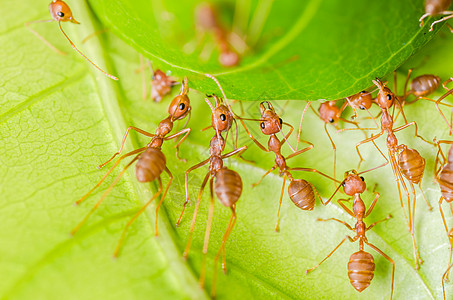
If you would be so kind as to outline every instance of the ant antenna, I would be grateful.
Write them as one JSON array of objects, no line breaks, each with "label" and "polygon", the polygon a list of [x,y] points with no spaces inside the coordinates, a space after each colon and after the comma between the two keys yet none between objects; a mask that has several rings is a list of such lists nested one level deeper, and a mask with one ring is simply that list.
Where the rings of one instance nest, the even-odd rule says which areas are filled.
[{"label": "ant antenna", "polygon": [[90,63],[96,68],[100,71],[105,75],[110,78],[114,80],[118,80],[118,78],[110,74],[103,70],[95,64],[78,49],[67,35],[64,31],[61,26],[61,21],[58,21],[58,23],[60,30],[69,42],[73,49],[75,50],[81,55]]}]

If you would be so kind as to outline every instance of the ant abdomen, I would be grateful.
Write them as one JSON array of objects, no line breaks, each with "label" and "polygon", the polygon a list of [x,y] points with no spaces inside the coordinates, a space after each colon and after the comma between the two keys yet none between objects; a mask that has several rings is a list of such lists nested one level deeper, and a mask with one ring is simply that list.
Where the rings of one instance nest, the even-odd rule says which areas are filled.
[{"label": "ant abdomen", "polygon": [[411,81],[411,90],[414,95],[421,97],[426,96],[432,93],[439,88],[441,81],[441,79],[437,76],[430,74],[424,74],[426,75],[422,75],[415,78]]},{"label": "ant abdomen", "polygon": [[409,148],[405,147],[403,151],[399,155],[398,160],[398,164],[401,171],[405,178],[415,184],[419,184],[423,176],[424,172],[425,164],[425,160],[419,153],[419,152],[414,149]]},{"label": "ant abdomen", "polygon": [[160,149],[148,147],[140,156],[137,162],[136,167],[136,177],[139,182],[150,182],[158,178],[161,173],[162,173],[166,166],[166,157]]},{"label": "ant abdomen", "polygon": [[240,175],[236,172],[230,169],[224,167],[218,171],[215,176],[215,186],[214,190],[218,198],[223,205],[227,207],[230,207],[236,203],[240,197],[242,192],[242,181]]},{"label": "ant abdomen", "polygon": [[439,174],[438,181],[441,191],[442,196],[448,203],[453,202],[453,190],[452,186],[453,178],[453,164],[448,163],[448,164],[444,166],[441,173]]},{"label": "ant abdomen", "polygon": [[352,286],[359,292],[361,292],[367,288],[370,284],[374,276],[375,265],[373,256],[371,254],[361,250],[360,251],[353,253],[350,258],[348,265],[348,276],[350,280]]},{"label": "ant abdomen", "polygon": [[290,198],[295,205],[301,209],[310,211],[313,210],[315,202],[315,195],[312,186],[306,180],[300,179],[292,180],[288,187],[288,191]]}]

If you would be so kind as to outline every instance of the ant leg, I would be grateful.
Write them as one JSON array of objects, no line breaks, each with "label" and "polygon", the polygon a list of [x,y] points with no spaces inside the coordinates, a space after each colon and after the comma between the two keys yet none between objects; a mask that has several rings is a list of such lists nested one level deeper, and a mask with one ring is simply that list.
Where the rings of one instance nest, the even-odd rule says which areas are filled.
[{"label": "ant leg", "polygon": [[27,29],[37,37],[48,47],[55,52],[61,55],[67,55],[67,53],[62,51],[58,49],[54,46],[36,31],[30,27],[29,26],[30,24],[37,23],[45,23],[55,21],[52,19],[50,20],[43,20],[27,22],[24,24]]},{"label": "ant leg", "polygon": [[209,159],[206,159],[206,160],[188,169],[185,173],[185,191],[186,197],[185,202],[184,202],[182,211],[178,220],[176,224],[176,227],[179,227],[179,225],[182,219],[186,206],[189,202],[190,201],[189,197],[188,184],[188,174],[192,171],[205,165],[209,163]]},{"label": "ant leg", "polygon": [[68,41],[74,50],[77,52],[89,62],[93,66],[101,72],[106,76],[114,80],[118,80],[118,78],[108,73],[95,64],[78,49],[66,34],[62,28],[61,23],[61,21],[58,21],[59,28],[62,33]]},{"label": "ant leg", "polygon": [[317,218],[317,221],[324,222],[331,221],[335,221],[340,223],[347,227],[348,229],[354,231],[354,230],[349,224],[344,221],[334,218],[330,218],[326,219]]},{"label": "ant leg", "polygon": [[[447,13],[451,13],[451,15],[444,17],[441,19],[437,20],[432,23],[429,32],[433,31],[433,26],[436,24],[447,20],[453,18],[453,12],[449,12]],[[442,12],[444,13],[440,13],[442,14],[446,13],[446,12]]]},{"label": "ant leg", "polygon": [[176,156],[180,161],[187,162],[184,158],[180,158],[179,153],[179,147],[183,141],[187,138],[191,130],[190,128],[186,128],[176,133],[165,138],[163,139],[166,140],[175,139],[181,135],[183,135],[183,136],[175,146],[176,150]]},{"label": "ant leg", "polygon": [[114,252],[113,256],[117,259],[118,256],[127,232],[129,228],[136,219],[145,211],[149,204],[150,204],[161,194],[162,190],[162,182],[160,176],[158,178],[159,186],[158,190],[146,204],[131,218],[124,228],[120,238]]},{"label": "ant leg", "polygon": [[305,152],[314,148],[314,145],[312,143],[308,142],[306,142],[310,144],[309,146],[303,149],[297,151],[293,153],[292,153],[286,157],[286,161],[287,160],[291,158],[301,154]]},{"label": "ant leg", "polygon": [[369,142],[378,138],[385,133],[383,129],[381,132],[371,137],[360,142],[356,144],[356,148],[357,154],[358,154],[360,159],[357,169],[358,171],[360,168],[360,164],[361,166],[362,161],[365,161],[364,160],[361,154],[360,155],[359,146],[361,145]]},{"label": "ant leg", "polygon": [[421,187],[421,181],[418,185],[419,189],[420,190],[425,201],[427,205],[429,210],[432,211],[433,209],[433,208],[430,204],[427,198],[426,197],[424,192],[422,188]]},{"label": "ant leg", "polygon": [[[449,260],[449,264],[451,264],[451,252],[453,251],[452,248],[452,238],[450,235],[450,230],[449,230],[446,222],[444,213],[442,207],[442,205],[444,198],[441,196],[438,203],[441,215],[445,230],[446,230],[447,236],[449,240],[450,246],[449,245],[450,251]],[[448,281],[448,273],[446,276],[446,280]]]},{"label": "ant leg", "polygon": [[329,176],[321,172],[316,169],[308,168],[289,168],[288,166],[287,170],[296,171],[302,171],[313,172],[323,176],[337,183],[340,183],[340,181],[336,180],[336,179]]},{"label": "ant leg", "polygon": [[212,284],[211,297],[215,299],[216,291],[217,267],[218,260],[221,253],[223,254],[223,257],[222,268],[225,274],[226,272],[225,251],[225,244],[231,232],[234,227],[236,220],[236,216],[235,205],[232,205],[231,208],[232,212],[229,223],[222,240],[222,244],[217,253],[214,262],[214,271]]},{"label": "ant leg", "polygon": [[415,121],[408,123],[392,130],[395,132],[400,131],[412,125],[414,126],[415,133],[415,137],[417,137],[424,141],[425,142],[431,145],[436,145],[433,143],[428,141],[418,134],[418,127]]},{"label": "ant leg", "polygon": [[137,149],[121,156],[115,163],[94,187],[86,194],[81,198],[75,202],[75,205],[78,205],[88,198],[87,197],[95,190],[95,189],[99,187],[106,178],[118,165],[124,158],[134,155],[143,151],[147,148],[146,147],[142,147],[142,148]]},{"label": "ant leg", "polygon": [[279,204],[277,215],[277,220],[275,230],[277,232],[279,232],[279,216],[282,202],[283,194],[284,196],[285,187],[287,176],[285,175],[283,179],[282,189],[281,192]]},{"label": "ant leg", "polygon": [[323,205],[325,205],[324,200],[323,202],[322,198],[314,185],[309,182],[308,182],[313,190],[316,194],[317,196],[320,200]]},{"label": "ant leg", "polygon": [[311,104],[311,101],[309,101],[306,105],[301,115],[301,117],[298,131],[296,147],[296,151],[297,151],[300,139],[302,127],[302,123],[303,123],[304,116],[308,108]]},{"label": "ant leg", "polygon": [[450,264],[446,271],[445,272],[442,277],[442,284],[443,294],[443,298],[446,299],[445,287],[444,283],[449,281],[448,277],[450,269],[452,268],[453,264]]},{"label": "ant leg", "polygon": [[225,244],[235,225],[237,218],[235,209],[235,205],[234,204],[231,208],[232,212],[229,223],[225,232],[225,234],[222,240],[222,244],[221,248],[222,252],[222,268],[224,273],[226,274],[227,272],[226,264],[225,249]]},{"label": "ant leg", "polygon": [[194,213],[193,214],[193,218],[191,224],[188,241],[185,249],[183,255],[184,258],[187,259],[189,252],[192,240],[193,234],[195,228],[195,224],[201,200],[202,195],[210,175],[209,171],[206,175],[200,188]]},{"label": "ant leg", "polygon": [[237,148],[237,149],[230,152],[226,154],[224,154],[220,157],[223,159],[236,155],[236,154],[240,156],[246,149],[247,151],[247,146],[242,146],[241,148]]},{"label": "ant leg", "polygon": [[355,217],[354,213],[342,202],[348,202],[352,199],[348,198],[350,199],[338,199],[337,202],[345,211],[347,213],[351,216],[355,218]]},{"label": "ant leg", "polygon": [[72,230],[70,234],[73,235],[75,234],[94,212],[100,205],[113,188],[121,178],[125,172],[128,168],[130,166],[137,160],[140,154],[139,154],[133,158],[123,169],[113,182],[104,193],[101,197],[100,199],[93,207],[89,212],[76,227]]},{"label": "ant leg", "polygon": [[[437,109],[446,123],[450,130],[450,135],[451,135],[453,131],[452,126],[448,121],[442,111],[440,110],[439,105],[440,102],[449,95],[453,93],[453,89],[450,89],[443,95],[440,98],[439,97],[435,103]],[[445,85],[444,86],[445,88]]]},{"label": "ant leg", "polygon": [[369,225],[366,229],[366,231],[370,230],[371,229],[377,225],[378,224],[386,221],[392,218],[393,217],[390,213],[386,218],[383,219],[373,223]]},{"label": "ant leg", "polygon": [[291,124],[284,122],[283,121],[283,125],[286,125],[290,127],[290,130],[286,136],[284,134],[281,127],[279,130],[282,134],[283,135],[283,139],[281,143],[282,146],[285,142],[287,142],[289,147],[292,151],[294,154],[296,151],[291,145],[288,141],[288,139],[292,133],[294,129],[294,128]]},{"label": "ant leg", "polygon": [[261,149],[266,152],[269,152],[269,150],[253,137],[253,136],[249,131],[244,123],[242,118],[239,118],[239,119],[243,126],[245,130],[248,135],[257,146]]},{"label": "ant leg", "polygon": [[[438,101],[427,97],[419,97],[419,99],[422,99],[430,101],[435,103]],[[453,105],[447,103],[439,102],[440,105],[443,105],[449,107],[453,107]],[[411,101],[410,103],[412,103]]]},{"label": "ant leg", "polygon": [[370,206],[366,212],[364,216],[364,218],[365,218],[370,215],[370,214],[374,208],[376,204],[378,199],[379,199],[380,195],[378,192],[373,191],[376,195]]},{"label": "ant leg", "polygon": [[126,131],[123,137],[121,145],[119,150],[108,160],[102,164],[98,166],[98,170],[99,169],[103,167],[111,161],[118,155],[121,155],[125,142],[130,130],[133,130],[146,136],[151,138],[155,136],[155,134],[150,133],[141,129],[136,127],[130,126]]},{"label": "ant leg", "polygon": [[[371,140],[373,144],[378,151],[381,155],[386,161],[386,162],[380,165],[367,170],[363,171],[359,173],[358,174],[358,175],[366,173],[380,168],[385,166],[389,164],[389,160],[387,158],[380,149],[377,145],[374,140]],[[373,191],[374,193],[374,190]]]},{"label": "ant leg", "polygon": [[173,176],[169,169],[167,167],[163,170],[169,175],[169,182],[168,182],[163,194],[157,206],[156,207],[156,211],[155,230],[155,236],[157,236],[159,235],[158,228],[158,212],[168,192],[170,186],[173,180]]},{"label": "ant leg", "polygon": [[354,241],[353,240],[350,236],[346,236],[329,254],[319,263],[315,266],[311,268],[306,270],[305,273],[308,274],[308,273],[313,271],[314,270],[318,267],[332,255],[348,238],[350,241]]},{"label": "ant leg", "polygon": [[263,179],[270,173],[276,169],[278,167],[275,165],[270,169],[263,175],[262,176],[258,182],[252,184],[252,188],[253,188],[260,184]]},{"label": "ant leg", "polygon": [[214,203],[213,186],[213,178],[211,178],[209,182],[210,188],[210,204],[209,208],[207,225],[205,233],[203,248],[202,253],[202,262],[200,272],[200,273],[199,283],[202,288],[204,285],[205,278],[206,272],[206,258],[208,250],[209,240],[214,212],[214,207],[215,201]]},{"label": "ant leg", "polygon": [[372,244],[366,241],[365,242],[366,244],[377,252],[381,255],[392,264],[392,277],[391,288],[391,292],[390,299],[392,299],[394,287],[394,282],[395,266],[395,262],[387,255],[378,248]]},{"label": "ant leg", "polygon": [[333,177],[336,178],[336,148],[335,144],[332,139],[329,133],[328,132],[327,127],[327,123],[324,123],[324,128],[327,135],[331,143],[334,154],[334,160],[333,158],[334,163],[333,168]]},{"label": "ant leg", "polygon": [[[420,256],[416,242],[415,236],[414,219],[415,215],[412,215],[411,203],[410,194],[399,169],[397,163],[394,158],[394,157],[391,153],[390,156],[392,163],[394,175],[395,173],[399,180],[397,183],[400,195],[401,196],[400,188],[399,183],[400,182],[405,192],[407,197],[408,211],[408,215],[406,215],[403,202],[402,201],[402,197],[400,200],[405,217],[408,225],[412,240],[413,246],[413,251],[415,262],[415,269],[417,270],[419,269],[419,265],[423,263],[423,261]],[[415,209],[413,209],[413,210],[415,214]],[[415,205],[415,200],[414,203]]]}]

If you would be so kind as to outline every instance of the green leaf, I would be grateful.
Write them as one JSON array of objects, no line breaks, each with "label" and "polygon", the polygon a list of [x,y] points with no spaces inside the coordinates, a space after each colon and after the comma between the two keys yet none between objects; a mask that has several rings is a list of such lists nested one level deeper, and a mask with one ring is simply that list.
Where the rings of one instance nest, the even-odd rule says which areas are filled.
[{"label": "green leaf", "polygon": [[[229,69],[222,68],[217,59],[218,51],[204,59],[203,45],[189,51],[202,33],[195,29],[194,11],[200,0],[171,1],[123,0],[90,0],[92,7],[105,24],[139,52],[151,59],[155,67],[168,69],[178,76],[190,75],[192,87],[201,90],[211,90],[216,87],[202,75],[207,72],[216,75],[228,91],[231,98],[245,100],[278,99],[316,100],[321,98],[332,100],[350,95],[369,86],[372,79],[388,74],[410,57],[433,36],[428,32],[429,24],[420,29],[417,19],[423,14],[423,1],[354,1],[324,1],[320,0],[302,1],[281,0],[251,1],[253,0],[220,2],[221,12],[225,20],[229,20],[226,26],[237,28],[236,33],[241,36],[250,49],[244,56],[239,66]],[[204,45],[208,47],[212,40]]]},{"label": "green leaf", "polygon": [[[116,261],[111,258],[124,226],[133,215],[151,196],[157,186],[138,183],[131,168],[80,232],[73,239],[68,234],[91,208],[113,180],[113,175],[79,208],[72,204],[97,183],[106,170],[97,170],[96,166],[105,161],[117,150],[127,126],[132,125],[152,132],[164,117],[171,95],[158,104],[142,100],[141,75],[135,72],[140,66],[138,53],[111,33],[103,34],[82,45],[81,40],[100,26],[83,3],[71,1],[72,11],[82,25],[62,24],[69,35],[88,57],[120,78],[119,83],[106,78],[74,52],[53,23],[31,25],[68,56],[56,55],[22,26],[24,22],[48,18],[47,2],[26,0],[4,2],[0,15],[5,22],[0,25],[0,71],[0,192],[2,199],[0,206],[0,269],[4,275],[0,283],[0,297],[8,299],[88,299],[110,298],[202,299],[208,296],[198,285],[209,198],[205,190],[188,262],[182,258],[194,209],[193,203],[207,168],[190,173],[189,190],[192,201],[179,228],[174,227],[184,200],[184,173],[187,168],[207,158],[211,131],[199,132],[210,123],[209,108],[195,89],[189,93],[193,107],[190,137],[182,144],[181,153],[189,161],[185,165],[176,159],[172,142],[163,145],[168,166],[175,178],[160,213],[160,236],[154,237],[155,206],[151,206],[132,226],[120,256]],[[349,232],[341,224],[316,222],[317,218],[338,218],[353,224],[353,220],[334,203],[324,207],[317,201],[314,211],[306,212],[295,207],[284,192],[281,214],[281,233],[274,232],[282,179],[273,173],[256,188],[251,187],[273,163],[274,155],[258,150],[240,129],[239,145],[249,145],[244,157],[256,161],[254,165],[232,158],[225,163],[243,176],[244,190],[238,205],[238,222],[226,245],[228,274],[218,271],[218,299],[254,298],[389,299],[391,266],[385,259],[369,248],[365,247],[375,258],[376,272],[369,288],[359,294],[350,285],[346,269],[349,256],[358,249],[358,244],[346,244],[313,273],[305,276],[305,271],[323,259]],[[440,194],[432,176],[436,149],[413,138],[413,131],[408,129],[398,133],[399,140],[418,150],[428,161],[422,185],[434,210],[429,212],[418,192],[416,223],[417,240],[424,263],[418,273],[413,269],[412,244],[404,219],[391,169],[387,167],[365,174],[370,191],[376,183],[381,196],[373,212],[366,220],[368,225],[391,214],[393,218],[367,233],[368,239],[396,262],[394,299],[442,298],[441,277],[448,264],[448,242],[436,203]],[[331,175],[333,154],[330,143],[323,131],[323,123],[309,110],[303,124],[303,138],[314,143],[316,148],[288,161],[290,166],[313,167]],[[407,117],[419,123],[421,136],[448,138],[447,129],[432,103],[420,101],[405,110]],[[357,166],[358,159],[352,147],[365,137],[361,132],[336,133],[329,125],[329,130],[337,147],[337,176]],[[211,287],[214,258],[229,220],[229,210],[217,203],[207,259],[207,292]],[[439,73],[446,79],[444,71],[448,66],[452,37],[448,35],[443,39],[439,39],[429,53],[433,59],[417,72]],[[286,123],[298,124],[302,107],[297,101],[288,103],[275,101],[274,105]],[[315,185],[324,198],[330,197],[336,187],[331,182],[312,174],[296,173],[294,177],[308,180]],[[363,170],[383,162],[371,144],[363,147],[366,160]],[[133,133],[124,150],[129,151],[148,143],[146,139]],[[259,117],[257,102],[244,102],[246,116]],[[248,126],[264,145],[267,141],[260,133],[257,123],[249,122]],[[405,35],[407,26],[418,26],[415,18],[414,25],[401,22],[392,32]],[[421,12],[422,8],[409,3],[400,18],[406,20],[411,7]],[[254,84],[254,92],[264,91],[270,97],[275,96],[271,85],[262,90]],[[404,67],[417,67],[427,54],[423,54]],[[403,55],[398,61],[389,61],[388,71],[404,60]],[[363,197],[368,206],[374,196],[369,191]],[[351,70],[356,66],[341,62],[342,69]],[[226,84],[226,94],[239,93]],[[189,82],[201,79],[188,72]],[[385,150],[385,137],[377,144]],[[387,44],[398,49],[405,49],[403,45]],[[207,87],[199,92],[212,93]],[[240,106],[235,104],[234,109],[240,113]],[[325,87],[316,83],[317,91]],[[375,47],[369,50],[381,55]],[[285,146],[284,155],[291,151]],[[290,17],[281,21],[290,23]]]}]

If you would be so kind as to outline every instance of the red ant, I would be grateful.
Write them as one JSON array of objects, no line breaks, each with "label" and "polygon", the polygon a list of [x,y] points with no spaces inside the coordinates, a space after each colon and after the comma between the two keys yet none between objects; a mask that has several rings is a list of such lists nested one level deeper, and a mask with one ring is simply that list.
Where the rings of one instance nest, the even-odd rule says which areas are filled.
[{"label": "red ant", "polygon": [[[368,231],[381,222],[389,220],[392,216],[390,215],[385,219],[372,223],[367,227],[363,219],[370,215],[375,206],[380,194],[376,192],[376,196],[367,210],[365,205],[360,195],[366,190],[366,186],[364,178],[358,175],[377,169],[374,168],[369,170],[358,173],[354,170],[345,173],[345,178],[341,184],[346,195],[355,197],[351,211],[343,202],[351,200],[341,199],[337,200],[338,204],[351,216],[356,219],[356,223],[353,228],[347,223],[336,218],[322,219],[316,219],[319,221],[335,221],[344,225],[350,230],[357,234],[353,237],[347,235],[320,263],[305,271],[308,273],[314,270],[330,257],[347,239],[351,242],[359,241],[359,251],[352,254],[349,260],[348,267],[348,276],[353,287],[360,293],[369,286],[374,276],[375,265],[373,256],[364,250],[364,243],[380,254],[392,264],[392,271],[391,294],[390,299],[393,295],[394,283],[395,263],[391,258],[367,240],[366,233]],[[339,186],[326,203],[329,203],[341,186]]]},{"label": "red ant", "polygon": [[[322,199],[314,186],[310,183],[304,180],[298,179],[294,179],[292,175],[289,171],[305,171],[314,172],[337,182],[335,179],[315,169],[307,168],[290,168],[286,163],[287,160],[311,149],[314,147],[312,143],[305,141],[309,146],[298,151],[295,151],[285,158],[281,153],[281,147],[288,139],[293,131],[293,126],[285,122],[276,114],[274,109],[270,102],[265,101],[260,104],[261,119],[256,121],[260,121],[260,126],[262,133],[269,136],[268,149],[253,137],[244,124],[243,120],[257,120],[253,119],[240,119],[247,133],[259,148],[266,152],[275,152],[275,163],[273,167],[265,173],[257,183],[253,184],[253,187],[257,185],[271,172],[278,168],[280,176],[283,176],[283,182],[278,211],[277,216],[277,221],[275,230],[279,232],[279,216],[286,180],[289,179],[290,183],[288,189],[289,196],[296,206],[304,210],[312,210],[314,207],[315,197],[315,193],[324,205],[324,203]],[[290,132],[285,136],[281,142],[276,135],[278,132],[282,132],[282,125],[290,126]]]},{"label": "red ant", "polygon": [[185,185],[186,197],[181,214],[177,222],[176,227],[180,224],[187,204],[189,203],[188,180],[189,173],[203,166],[209,164],[209,170],[204,178],[199,191],[190,229],[189,238],[183,255],[186,259],[189,253],[199,207],[204,189],[209,179],[210,195],[210,204],[207,224],[203,248],[203,257],[200,275],[200,285],[204,286],[205,274],[206,257],[208,250],[209,239],[214,211],[214,190],[221,203],[225,206],[230,208],[232,212],[228,226],[222,240],[222,244],[215,258],[214,278],[213,280],[212,295],[215,296],[216,276],[216,270],[217,262],[221,253],[223,254],[222,268],[226,273],[225,244],[234,227],[236,220],[236,203],[239,199],[242,192],[242,180],[238,173],[228,168],[223,165],[223,160],[234,155],[239,155],[247,149],[247,146],[236,149],[226,154],[222,154],[225,147],[225,140],[220,133],[226,132],[227,136],[232,125],[234,117],[227,106],[223,104],[222,99],[213,94],[216,106],[212,106],[208,99],[205,99],[212,111],[212,118],[211,125],[214,129],[215,133],[210,143],[210,157],[190,168],[185,173]]},{"label": "red ant", "polygon": [[[336,146],[327,129],[327,124],[333,124],[338,131],[338,121],[342,121],[347,123],[354,124],[359,130],[360,128],[356,122],[350,121],[345,119],[341,117],[341,115],[347,105],[348,105],[349,101],[345,101],[341,107],[336,106],[336,101],[327,101],[320,104],[318,111],[317,113],[312,106],[310,106],[311,102],[308,102],[306,106],[301,115],[300,123],[299,127],[298,136],[298,142],[299,140],[304,116],[307,108],[310,107],[314,113],[324,122],[324,129],[331,143],[334,154],[333,159],[333,169],[334,179],[336,176]],[[296,149],[298,148],[298,143]]]},{"label": "red ant", "polygon": [[[151,65],[150,61],[147,61],[148,66],[152,75],[151,78],[151,92],[150,90],[151,99],[155,102],[161,102],[162,98],[171,92],[172,87],[179,84],[173,77],[169,76],[161,70],[159,69],[154,70]],[[147,98],[146,84],[146,80],[144,70],[144,66],[143,57],[144,56],[140,55],[140,62],[141,68],[135,72],[142,72],[142,80],[143,94],[142,92],[143,100]]]},{"label": "red ant", "polygon": [[[359,167],[363,159],[359,150],[360,145],[373,141],[382,135],[387,132],[387,145],[389,156],[389,161],[379,149],[379,151],[386,161],[386,165],[390,161],[397,185],[399,193],[400,203],[402,207],[411,233],[414,250],[414,255],[416,263],[416,269],[419,269],[419,264],[423,262],[420,257],[415,240],[413,215],[415,214],[415,206],[416,198],[414,184],[417,184],[422,192],[424,198],[430,209],[432,209],[425,197],[420,184],[424,171],[425,161],[416,150],[409,148],[403,144],[398,145],[398,141],[394,133],[413,125],[415,128],[415,136],[421,138],[424,142],[430,143],[417,134],[417,124],[414,122],[408,123],[397,128],[393,128],[393,117],[389,114],[389,110],[396,98],[390,89],[383,84],[377,77],[373,83],[380,89],[376,99],[378,104],[382,111],[381,122],[381,131],[377,134],[356,144],[356,150],[360,158]],[[408,218],[405,212],[401,194],[400,182],[407,196],[408,204]],[[403,179],[403,175],[409,182],[412,190],[413,198],[413,206],[411,210],[411,198],[407,187]]]},{"label": "red ant", "polygon": [[43,37],[36,32],[36,31],[29,27],[30,24],[35,23],[40,23],[56,21],[58,22],[59,28],[62,33],[69,42],[73,49],[79,53],[83,57],[96,68],[108,77],[114,80],[118,80],[118,78],[106,72],[99,67],[95,64],[82,53],[74,44],[69,38],[63,30],[61,26],[61,22],[71,22],[75,24],[81,24],[77,21],[76,21],[72,14],[72,12],[68,5],[64,1],[58,0],[53,0],[49,6],[49,10],[52,18],[51,20],[47,20],[33,21],[25,23],[26,28],[29,30],[42,41],[51,49],[60,54],[65,55],[67,54],[61,51],[56,48],[51,44]]},{"label": "red ant", "polygon": [[[425,11],[426,13],[419,19],[420,25],[420,27],[423,26],[425,18],[431,16],[446,15],[446,17],[442,17],[442,18],[432,23],[429,32],[433,31],[433,26],[438,23],[443,22],[451,18],[453,18],[453,11],[449,11],[448,9],[451,4],[452,0],[426,0],[425,3]],[[453,34],[453,29],[447,22],[447,26]]]},{"label": "red ant", "polygon": [[220,51],[219,60],[220,64],[226,67],[230,67],[235,66],[239,64],[240,60],[239,54],[232,48],[230,43],[228,40],[228,36],[229,34],[219,21],[216,10],[213,5],[205,3],[197,7],[196,12],[197,28],[197,32],[212,32],[215,38],[218,47]]},{"label": "red ant", "polygon": [[[169,176],[169,181],[156,208],[155,235],[158,236],[158,211],[167,193],[174,176],[166,166],[166,157],[160,149],[164,141],[174,139],[182,135],[183,136],[176,146],[177,157],[180,144],[185,140],[190,132],[190,128],[186,128],[174,134],[167,136],[171,131],[175,121],[184,119],[190,112],[191,108],[189,99],[187,95],[189,90],[187,84],[187,77],[183,82],[180,94],[176,96],[170,104],[168,110],[169,116],[161,121],[154,134],[132,126],[128,128],[124,136],[119,150],[107,161],[98,167],[101,168],[114,159],[117,155],[121,156],[97,184],[86,194],[76,202],[77,205],[83,202],[106,178],[118,165],[125,157],[135,156],[123,169],[104,193],[96,204],[77,226],[70,232],[73,236],[88,219],[100,205],[120,179],[127,169],[136,161],[136,177],[139,182],[151,182],[157,179],[159,186],[158,190],[148,202],[132,217],[123,230],[121,237],[114,252],[114,256],[117,257],[129,227],[162,192],[162,186],[161,175],[164,170]],[[121,155],[127,137],[130,130],[133,130],[148,137],[153,138],[146,146]]]}]

